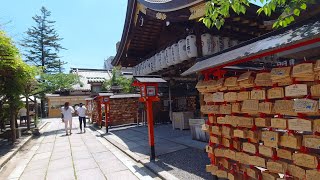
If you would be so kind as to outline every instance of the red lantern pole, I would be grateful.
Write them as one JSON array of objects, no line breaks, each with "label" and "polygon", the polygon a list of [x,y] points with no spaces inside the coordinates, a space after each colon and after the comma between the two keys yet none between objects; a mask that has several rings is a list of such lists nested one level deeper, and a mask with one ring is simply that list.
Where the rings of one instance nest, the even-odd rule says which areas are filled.
[{"label": "red lantern pole", "polygon": [[147,112],[148,128],[149,140],[149,144],[151,152],[150,160],[151,158],[151,160],[155,160],[155,155],[154,138],[154,131],[153,114],[152,103],[153,103],[151,99],[147,99],[146,103],[147,107]]}]

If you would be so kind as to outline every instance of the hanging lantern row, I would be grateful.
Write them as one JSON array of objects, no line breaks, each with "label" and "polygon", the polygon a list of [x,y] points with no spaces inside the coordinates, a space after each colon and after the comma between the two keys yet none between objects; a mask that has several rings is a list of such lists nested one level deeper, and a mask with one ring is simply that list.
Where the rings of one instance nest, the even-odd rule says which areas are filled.
[{"label": "hanging lantern row", "polygon": [[[190,35],[183,39],[179,40],[178,43],[175,43],[162,50],[134,67],[134,75],[147,75],[165,69],[169,67],[183,62],[190,59],[190,58],[194,58],[198,57],[197,47],[196,40],[196,35]],[[208,56],[238,44],[238,40],[231,40],[227,37],[213,36],[208,33],[206,33],[201,35],[202,48],[202,52],[203,56]]]}]

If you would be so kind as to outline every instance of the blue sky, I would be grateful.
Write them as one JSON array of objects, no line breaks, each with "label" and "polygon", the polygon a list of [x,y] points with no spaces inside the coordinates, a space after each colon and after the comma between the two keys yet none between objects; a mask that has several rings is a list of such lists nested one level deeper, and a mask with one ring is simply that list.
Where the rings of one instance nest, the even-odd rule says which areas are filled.
[{"label": "blue sky", "polygon": [[127,0],[0,0],[0,28],[5,30],[14,40],[15,42],[19,42],[25,35],[24,32],[35,23],[32,18],[35,14],[39,14],[41,6],[44,6],[52,12],[51,19],[56,21],[55,26],[60,36],[65,39],[60,42],[67,50],[61,51],[62,60],[68,62],[68,63],[65,67],[67,71],[72,67],[93,68],[103,68],[104,59],[116,54],[116,42],[120,41],[126,12]]}]

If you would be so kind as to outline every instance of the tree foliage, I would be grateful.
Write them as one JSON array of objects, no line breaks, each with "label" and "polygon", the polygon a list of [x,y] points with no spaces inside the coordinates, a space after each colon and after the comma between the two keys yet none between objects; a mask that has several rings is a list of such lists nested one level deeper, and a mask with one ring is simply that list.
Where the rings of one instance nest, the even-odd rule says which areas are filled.
[{"label": "tree foliage", "polygon": [[42,73],[40,80],[41,79],[38,87],[37,92],[46,93],[51,93],[57,91],[61,91],[68,90],[72,89],[72,86],[78,83],[81,83],[79,79],[79,76],[75,74],[67,74],[63,73],[51,74],[46,74]]},{"label": "tree foliage", "polygon": [[103,83],[103,90],[106,90],[111,91],[113,86],[120,86],[122,88],[122,92],[126,93],[130,93],[134,92],[134,87],[132,85],[133,80],[132,78],[128,78],[122,75],[120,69],[121,68],[114,67],[112,70],[112,76],[110,80],[108,80]]},{"label": "tree foliage", "polygon": [[24,54],[26,58],[26,62],[30,63],[43,68],[43,72],[48,73],[54,73],[62,71],[62,66],[66,63],[61,61],[58,54],[60,50],[65,49],[58,42],[62,40],[55,29],[54,26],[55,21],[49,20],[50,15],[51,17],[51,12],[42,6],[40,15],[35,15],[33,18],[36,24],[27,30],[27,37],[25,37],[22,44],[26,49],[26,53]]},{"label": "tree foliage", "polygon": [[15,122],[16,118],[15,118],[17,110],[21,102],[20,95],[25,94],[26,88],[28,84],[34,81],[37,72],[36,68],[28,65],[24,62],[22,60],[18,50],[10,38],[6,36],[6,34],[2,31],[0,31],[0,96],[2,100],[6,99],[9,105],[10,124],[12,131],[12,139],[14,142],[16,138],[15,129]]},{"label": "tree foliage", "polygon": [[205,16],[200,19],[208,28],[217,27],[215,28],[219,29],[225,24],[225,19],[229,17],[232,12],[239,14],[245,14],[247,9],[252,1],[257,2],[264,4],[263,6],[258,9],[257,14],[258,16],[262,13],[270,17],[273,13],[277,12],[281,14],[273,24],[273,28],[285,27],[295,21],[295,17],[299,16],[301,12],[306,10],[308,5],[309,4],[314,2],[314,0],[250,0],[209,0],[206,4],[206,9]]}]

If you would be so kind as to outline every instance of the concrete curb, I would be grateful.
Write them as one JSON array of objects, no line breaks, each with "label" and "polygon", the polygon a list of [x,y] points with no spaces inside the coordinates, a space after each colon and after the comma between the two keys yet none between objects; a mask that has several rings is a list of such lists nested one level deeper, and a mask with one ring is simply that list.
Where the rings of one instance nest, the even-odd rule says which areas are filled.
[{"label": "concrete curb", "polygon": [[[11,151],[4,155],[3,160],[0,161],[0,170],[4,167],[7,162],[19,151],[22,147],[32,139],[33,135],[31,135],[29,136],[22,141]],[[48,122],[44,122],[39,128],[40,131],[44,126],[48,124]]]},{"label": "concrete curb", "polygon": [[[163,169],[154,163],[146,159],[138,159],[137,155],[136,155],[130,151],[127,151],[119,147],[119,146],[116,141],[111,141],[108,139],[104,137],[105,132],[92,126],[91,126],[94,130],[98,132],[101,136],[118,149],[127,155],[132,159],[137,162],[142,164],[146,167],[151,171],[157,175],[162,179],[167,180],[178,180],[178,178],[171,174],[167,172]],[[109,134],[113,134],[111,133],[109,132]]]}]

